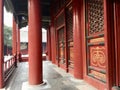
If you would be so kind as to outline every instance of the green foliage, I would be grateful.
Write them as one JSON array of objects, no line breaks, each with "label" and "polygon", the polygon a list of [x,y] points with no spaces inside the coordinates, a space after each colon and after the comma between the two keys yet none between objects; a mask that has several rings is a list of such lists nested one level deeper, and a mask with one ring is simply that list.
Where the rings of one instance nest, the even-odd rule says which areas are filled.
[{"label": "green foliage", "polygon": [[6,45],[10,47],[12,47],[12,28],[5,25],[4,26],[4,45]]}]

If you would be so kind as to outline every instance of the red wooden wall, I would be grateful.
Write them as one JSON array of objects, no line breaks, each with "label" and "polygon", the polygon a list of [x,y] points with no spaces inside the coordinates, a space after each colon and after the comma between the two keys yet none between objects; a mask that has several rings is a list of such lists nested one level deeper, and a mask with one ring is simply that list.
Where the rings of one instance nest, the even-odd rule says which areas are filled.
[{"label": "red wooden wall", "polygon": [[[112,1],[114,0],[86,0],[84,3],[84,0],[73,0],[69,2],[68,0],[56,0],[53,5],[52,11],[51,16],[52,14],[52,22],[50,28],[51,48],[51,56],[52,62],[63,68],[68,72],[72,72],[76,78],[82,78],[84,75],[84,79],[92,85],[100,90],[111,90],[113,86],[119,86],[120,82],[120,34],[119,36],[120,30],[120,10],[119,12],[120,6],[120,1],[118,0]],[[65,17],[69,16],[68,12],[71,7],[72,6],[71,12],[73,13],[73,17],[72,19],[74,20],[72,24],[73,29],[73,33],[72,33],[68,32],[71,27],[68,26],[71,24],[68,19],[71,19]],[[61,17],[62,14],[64,18],[59,18]],[[68,39],[72,37],[73,41],[72,39],[68,40]],[[63,43],[62,41],[61,39],[63,39]],[[79,56],[81,57],[77,57],[77,55]]]}]

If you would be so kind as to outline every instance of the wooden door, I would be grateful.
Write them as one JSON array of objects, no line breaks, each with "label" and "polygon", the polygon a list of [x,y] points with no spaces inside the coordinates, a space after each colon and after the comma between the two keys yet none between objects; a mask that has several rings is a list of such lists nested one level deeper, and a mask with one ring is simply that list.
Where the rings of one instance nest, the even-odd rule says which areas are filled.
[{"label": "wooden door", "polygon": [[59,64],[65,64],[65,45],[64,32],[64,26],[62,29],[61,27],[58,31],[58,56]]},{"label": "wooden door", "polygon": [[106,60],[105,45],[104,28],[104,0],[86,0],[86,44],[87,56],[86,54],[87,62],[87,75],[92,78],[97,80],[100,82],[106,83]]},{"label": "wooden door", "polygon": [[66,12],[66,25],[67,39],[67,46],[68,52],[67,50],[68,60],[68,66],[69,70],[71,67],[73,70],[74,66],[73,53],[73,14],[72,5],[71,3],[68,7],[67,5]]},{"label": "wooden door", "polygon": [[65,66],[61,64],[66,64],[65,53],[65,47],[66,49],[65,44],[65,23],[64,10],[62,10],[56,17],[55,22],[56,36],[56,58],[58,66],[60,66],[64,68]]}]

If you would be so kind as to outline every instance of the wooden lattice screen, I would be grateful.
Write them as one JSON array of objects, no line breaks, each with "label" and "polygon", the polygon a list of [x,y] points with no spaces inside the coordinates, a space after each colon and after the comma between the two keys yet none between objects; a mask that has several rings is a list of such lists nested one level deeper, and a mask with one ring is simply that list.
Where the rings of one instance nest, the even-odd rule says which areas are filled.
[{"label": "wooden lattice screen", "polygon": [[104,30],[103,27],[104,23],[103,19],[104,21],[103,16],[104,13],[103,8],[103,0],[88,0],[88,14],[89,28],[89,34],[91,34],[92,35],[100,32],[100,33]]},{"label": "wooden lattice screen", "polygon": [[58,34],[59,37],[57,38],[59,39],[58,43],[58,47],[59,49],[58,48],[59,56],[59,62],[61,63],[65,63],[65,50],[64,43],[65,45],[64,32],[64,28],[60,28],[62,29],[59,29]]},{"label": "wooden lattice screen", "polygon": [[67,7],[66,10],[66,22],[67,36],[68,49],[67,54],[68,52],[68,63],[69,67],[73,68],[74,67],[73,54],[73,18],[72,5],[71,5]]},{"label": "wooden lattice screen", "polygon": [[103,3],[104,5],[104,0],[86,0],[86,38],[87,46],[86,44],[87,48],[87,63],[88,75],[94,78],[103,82],[106,82],[106,59],[105,48],[104,43],[105,45],[104,38],[104,7]]},{"label": "wooden lattice screen", "polygon": [[63,13],[62,11],[60,15],[56,17],[55,23],[56,33],[56,57],[58,61],[59,65],[60,63],[64,64],[65,62],[65,39],[64,35],[65,37],[64,32],[65,26],[64,25],[65,21],[64,16],[64,10]]},{"label": "wooden lattice screen", "polygon": [[63,8],[66,4],[70,2],[72,0],[54,0],[54,4],[53,2],[54,6],[53,4],[54,8],[53,6],[54,13],[53,11],[54,15],[55,15],[59,12],[61,8]]},{"label": "wooden lattice screen", "polygon": [[59,27],[64,24],[64,13],[61,13],[57,18],[55,22],[55,24],[56,28],[60,28]]}]

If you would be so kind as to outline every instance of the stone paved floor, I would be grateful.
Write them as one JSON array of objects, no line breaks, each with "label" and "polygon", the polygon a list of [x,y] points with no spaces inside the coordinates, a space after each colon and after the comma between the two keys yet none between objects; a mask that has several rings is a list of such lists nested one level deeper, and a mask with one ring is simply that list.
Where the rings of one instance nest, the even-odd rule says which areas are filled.
[{"label": "stone paved floor", "polygon": [[[43,88],[39,89],[41,88],[37,89],[36,87],[33,87],[33,89],[27,89],[30,90],[98,90],[94,88],[85,82],[86,81],[74,79],[72,75],[68,73],[67,73],[63,70],[62,69],[57,67],[57,66],[52,64],[52,63],[48,61],[44,61],[43,64],[43,76],[44,80],[46,83],[46,84]],[[25,83],[29,82],[28,81],[28,63],[26,62],[22,63],[19,64],[17,69],[16,69],[8,83],[7,82],[6,90],[23,90],[23,87],[25,87]]]}]

